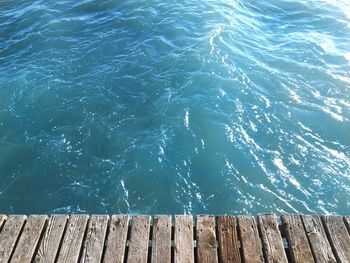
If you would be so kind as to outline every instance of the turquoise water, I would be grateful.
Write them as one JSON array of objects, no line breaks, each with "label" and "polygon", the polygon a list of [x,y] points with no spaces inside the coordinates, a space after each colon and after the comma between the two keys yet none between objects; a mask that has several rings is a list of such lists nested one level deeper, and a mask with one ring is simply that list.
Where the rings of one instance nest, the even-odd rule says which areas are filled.
[{"label": "turquoise water", "polygon": [[162,0],[126,1],[34,1],[2,0],[0,7],[0,213],[56,213],[71,212],[104,213],[228,213],[290,212],[350,214],[350,6],[346,0],[253,1],[249,0],[168,1]]}]

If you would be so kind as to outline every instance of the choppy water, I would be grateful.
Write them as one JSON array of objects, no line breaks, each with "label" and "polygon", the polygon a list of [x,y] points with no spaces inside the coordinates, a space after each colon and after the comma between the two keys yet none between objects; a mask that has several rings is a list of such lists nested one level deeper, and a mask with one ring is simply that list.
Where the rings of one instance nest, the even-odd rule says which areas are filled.
[{"label": "choppy water", "polygon": [[39,213],[77,212],[100,213],[228,213],[289,212],[350,214],[350,6],[346,0],[257,1],[253,0],[199,0],[167,1],[163,0],[87,1],[35,1],[1,0],[0,8],[0,212]]}]

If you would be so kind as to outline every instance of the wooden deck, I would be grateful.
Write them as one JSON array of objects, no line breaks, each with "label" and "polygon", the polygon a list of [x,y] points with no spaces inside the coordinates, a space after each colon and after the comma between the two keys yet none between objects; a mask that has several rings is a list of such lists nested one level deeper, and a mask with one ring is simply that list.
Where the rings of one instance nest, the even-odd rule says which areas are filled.
[{"label": "wooden deck", "polygon": [[217,216],[201,215],[197,216],[179,215],[174,217],[163,215],[153,217],[142,215],[131,216],[125,215],[69,215],[53,215],[49,217],[45,215],[32,215],[28,216],[18,215],[0,215],[0,263],[9,262],[43,262],[47,263],[56,262],[127,262],[131,263],[154,262],[164,263],[171,262],[180,263],[203,262],[243,262],[247,263],[270,262],[276,263],[293,262],[350,262],[350,217],[297,215],[284,215],[279,218],[272,214],[264,214],[256,217],[246,216]]}]

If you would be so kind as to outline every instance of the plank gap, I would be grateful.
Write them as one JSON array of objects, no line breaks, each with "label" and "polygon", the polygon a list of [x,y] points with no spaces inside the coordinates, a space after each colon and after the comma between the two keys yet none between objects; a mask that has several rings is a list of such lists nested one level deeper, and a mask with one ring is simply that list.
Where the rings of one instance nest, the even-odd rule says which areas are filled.
[{"label": "plank gap", "polygon": [[196,223],[196,217],[194,217],[193,220],[193,243],[194,259],[194,263],[197,263],[198,261],[198,250],[196,237],[197,235],[197,229],[195,221]]},{"label": "plank gap", "polygon": [[174,241],[175,234],[174,217],[172,217],[172,221],[170,222],[172,222],[171,231],[171,262],[174,263],[175,259],[175,239]]},{"label": "plank gap", "polygon": [[152,252],[153,236],[153,222],[154,218],[152,216],[150,220],[149,235],[148,250],[147,259],[147,263],[151,263],[152,256]]},{"label": "plank gap", "polygon": [[64,228],[59,244],[55,258],[54,262],[57,262],[59,254],[59,253],[61,250],[63,243],[64,237],[66,233],[68,227],[68,223],[70,218],[70,216],[68,216],[65,222]]},{"label": "plank gap", "polygon": [[350,216],[344,216],[343,219],[344,222],[350,236]]},{"label": "plank gap", "polygon": [[338,258],[336,249],[334,245],[331,237],[330,234],[328,227],[323,216],[321,216],[321,222],[325,232],[327,239],[329,243],[334,256],[335,256],[337,260],[339,260]]},{"label": "plank gap", "polygon": [[0,215],[0,234],[2,230],[4,225],[5,225],[5,223],[7,220],[7,216],[3,215]]},{"label": "plank gap", "polygon": [[129,250],[130,241],[131,233],[131,229],[133,217],[131,215],[128,222],[127,233],[127,237],[125,245],[124,258],[124,263],[127,263],[129,252],[128,254]]},{"label": "plank gap", "polygon": [[104,241],[102,254],[101,257],[101,262],[104,262],[106,251],[107,245],[107,241],[109,236],[111,223],[112,221],[112,216],[109,216],[107,226],[105,237]]},{"label": "plank gap", "polygon": [[11,262],[12,256],[13,256],[15,251],[17,247],[17,245],[19,241],[22,234],[22,232],[27,222],[27,216],[26,216],[23,223],[21,227],[18,235],[12,250],[10,255],[9,257],[9,261],[7,262]]},{"label": "plank gap", "polygon": [[40,247],[40,245],[44,237],[46,230],[47,227],[49,222],[49,218],[48,217],[45,221],[45,223],[39,238],[38,242],[34,251],[34,253],[31,260],[33,261],[35,258],[37,254]]},{"label": "plank gap", "polygon": [[78,263],[79,262],[80,262],[82,257],[83,251],[84,243],[86,239],[89,226],[91,218],[90,214],[89,216],[84,230],[84,234],[83,237],[79,251]]}]

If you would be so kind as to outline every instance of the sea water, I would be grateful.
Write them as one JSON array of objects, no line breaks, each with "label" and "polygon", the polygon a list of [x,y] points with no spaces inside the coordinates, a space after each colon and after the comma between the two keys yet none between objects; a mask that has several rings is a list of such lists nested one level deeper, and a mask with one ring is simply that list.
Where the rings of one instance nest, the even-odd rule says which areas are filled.
[{"label": "sea water", "polygon": [[50,1],[1,0],[0,5],[0,213],[171,213],[255,214],[260,212],[293,213],[325,213],[350,214],[350,5],[348,0],[173,0],[120,0]]}]

